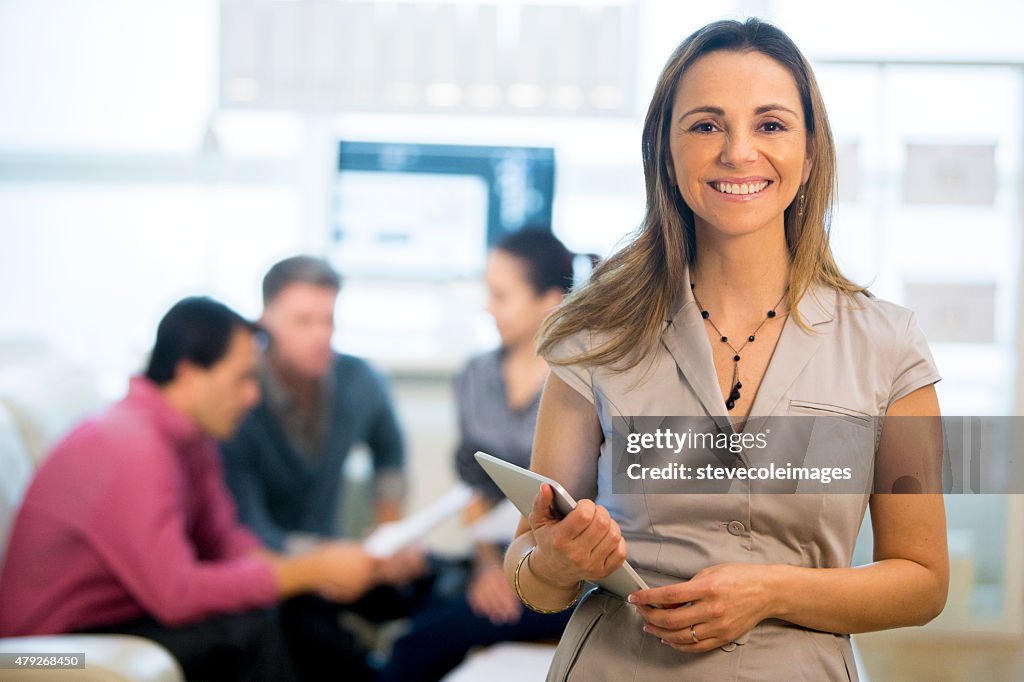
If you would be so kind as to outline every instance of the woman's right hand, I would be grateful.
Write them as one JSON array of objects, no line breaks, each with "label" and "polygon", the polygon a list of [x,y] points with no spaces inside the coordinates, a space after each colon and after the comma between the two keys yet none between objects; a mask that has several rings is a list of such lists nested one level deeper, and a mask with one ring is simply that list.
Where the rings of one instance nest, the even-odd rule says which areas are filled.
[{"label": "woman's right hand", "polygon": [[535,498],[529,519],[537,545],[528,560],[530,571],[540,580],[556,586],[568,588],[575,586],[580,580],[595,581],[605,578],[619,568],[627,558],[626,545],[617,522],[611,518],[606,508],[586,499],[579,501],[573,511],[562,519],[552,511],[554,493],[550,485],[544,484]]}]

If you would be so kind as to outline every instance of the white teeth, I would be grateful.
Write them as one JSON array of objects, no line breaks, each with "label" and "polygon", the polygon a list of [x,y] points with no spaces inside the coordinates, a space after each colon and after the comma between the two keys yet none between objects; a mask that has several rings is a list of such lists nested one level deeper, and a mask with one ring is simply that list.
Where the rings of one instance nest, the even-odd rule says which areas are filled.
[{"label": "white teeth", "polygon": [[764,190],[768,185],[769,181],[762,181],[758,182],[738,184],[734,183],[727,183],[721,182],[713,183],[714,188],[718,191],[724,193],[741,195],[758,193]]}]

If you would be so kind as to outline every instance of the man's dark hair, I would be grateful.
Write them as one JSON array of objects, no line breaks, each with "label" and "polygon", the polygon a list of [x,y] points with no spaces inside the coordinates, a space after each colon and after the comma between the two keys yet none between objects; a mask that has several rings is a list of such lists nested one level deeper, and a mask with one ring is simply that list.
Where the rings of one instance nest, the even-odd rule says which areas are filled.
[{"label": "man's dark hair", "polygon": [[512,255],[522,261],[526,268],[527,280],[538,296],[554,288],[560,289],[564,294],[573,286],[573,254],[550,232],[538,229],[523,229],[507,236],[495,246],[496,250]]},{"label": "man's dark hair", "polygon": [[341,276],[326,260],[306,255],[299,255],[282,260],[271,267],[264,277],[262,285],[263,305],[268,306],[289,284],[304,283],[336,290],[340,290],[342,282]]},{"label": "man's dark hair", "polygon": [[156,339],[145,374],[148,379],[161,386],[173,381],[178,363],[184,360],[207,369],[222,359],[226,353],[235,330],[242,329],[259,334],[260,328],[223,304],[207,297],[188,297],[175,304],[164,316],[158,326]]}]

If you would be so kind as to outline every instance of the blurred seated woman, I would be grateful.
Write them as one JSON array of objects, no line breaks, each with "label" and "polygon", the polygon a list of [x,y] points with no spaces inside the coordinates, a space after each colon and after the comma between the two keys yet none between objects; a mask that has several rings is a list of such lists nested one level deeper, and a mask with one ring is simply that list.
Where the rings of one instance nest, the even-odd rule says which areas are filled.
[{"label": "blurred seated woman", "polygon": [[[472,457],[479,449],[523,467],[529,466],[541,390],[548,375],[548,365],[536,352],[537,335],[544,318],[561,303],[573,280],[573,255],[548,231],[526,230],[509,235],[490,253],[485,276],[488,293],[487,311],[494,317],[502,346],[472,359],[456,379],[459,437],[455,460],[458,474],[476,493],[464,516],[468,526],[479,520],[505,498]],[[570,614],[545,615],[524,609],[504,577],[502,566],[505,543],[476,542],[472,572],[467,590],[414,618],[411,631],[397,642],[384,675],[384,680],[437,680],[459,664],[469,649],[504,641],[551,640],[560,637]],[[508,530],[508,542],[514,530],[514,521]]]}]

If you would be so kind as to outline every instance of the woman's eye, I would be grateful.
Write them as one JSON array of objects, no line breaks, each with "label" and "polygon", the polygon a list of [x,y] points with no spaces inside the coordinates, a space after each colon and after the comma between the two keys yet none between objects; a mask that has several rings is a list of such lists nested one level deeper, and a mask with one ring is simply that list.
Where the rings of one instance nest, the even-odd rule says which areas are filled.
[{"label": "woman's eye", "polygon": [[715,131],[715,127],[713,123],[707,122],[698,123],[691,128],[691,131],[701,133],[710,133]]},{"label": "woman's eye", "polygon": [[783,126],[780,122],[776,121],[768,121],[762,124],[762,128],[767,132],[780,132],[786,130],[785,126]]}]

